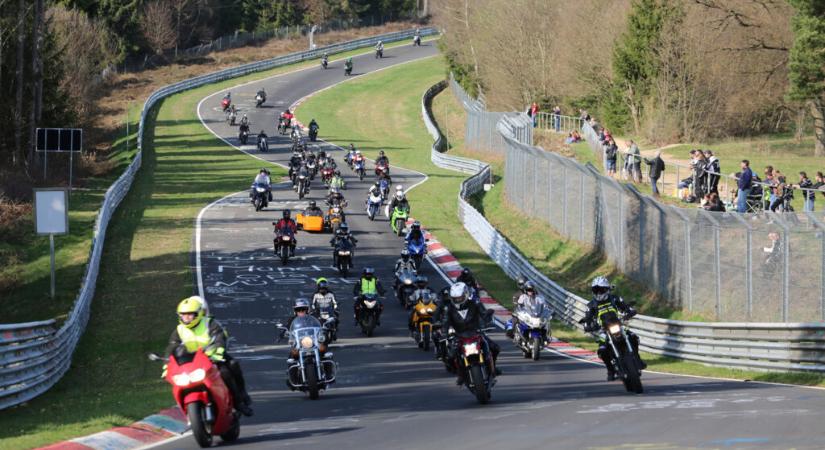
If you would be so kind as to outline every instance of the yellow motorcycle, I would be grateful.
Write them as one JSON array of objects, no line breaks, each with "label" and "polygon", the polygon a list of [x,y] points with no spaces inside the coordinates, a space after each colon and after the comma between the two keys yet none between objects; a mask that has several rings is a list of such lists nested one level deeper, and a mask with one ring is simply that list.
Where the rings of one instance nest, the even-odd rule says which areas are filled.
[{"label": "yellow motorcycle", "polygon": [[418,301],[414,307],[412,315],[413,333],[413,337],[419,347],[425,351],[430,351],[430,345],[433,341],[433,317],[436,307],[431,296],[428,292]]}]

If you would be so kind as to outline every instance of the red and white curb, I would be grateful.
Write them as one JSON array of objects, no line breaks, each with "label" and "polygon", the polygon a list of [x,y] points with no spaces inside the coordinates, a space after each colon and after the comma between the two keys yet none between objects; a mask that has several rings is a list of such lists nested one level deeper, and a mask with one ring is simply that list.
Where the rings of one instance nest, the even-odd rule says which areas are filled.
[{"label": "red and white curb", "polygon": [[189,427],[186,417],[179,408],[175,407],[160,411],[128,426],[122,427],[117,427],[90,435],[53,444],[39,449],[43,450],[122,450],[135,449],[178,436],[187,431]]},{"label": "red and white curb", "polygon": [[[463,267],[447,248],[429,232],[425,230],[425,236],[428,240],[427,247],[427,254],[431,261],[453,282],[460,275]],[[553,337],[546,347],[550,351],[560,355],[590,362],[601,363],[601,360],[595,352],[575,346],[569,343]],[[500,327],[504,329],[504,325],[512,316],[511,312],[497,301],[482,287],[479,293],[481,302],[485,309],[494,309],[494,319]],[[411,225],[415,219],[408,219],[407,225]]]}]

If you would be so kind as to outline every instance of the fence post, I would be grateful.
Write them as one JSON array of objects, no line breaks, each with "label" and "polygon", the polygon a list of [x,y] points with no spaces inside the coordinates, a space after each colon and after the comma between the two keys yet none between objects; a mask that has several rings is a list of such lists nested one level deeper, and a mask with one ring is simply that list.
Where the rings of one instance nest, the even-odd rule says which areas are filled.
[{"label": "fence post", "polygon": [[625,195],[624,186],[618,191],[619,213],[618,236],[619,267],[624,272],[626,269],[625,260],[626,262],[626,253],[624,250],[625,233],[626,225],[625,221],[624,200]]},{"label": "fence post", "polygon": [[579,187],[580,194],[579,217],[579,240],[584,242],[583,228],[584,230],[584,216],[585,198],[584,191],[585,193],[584,185],[585,187],[584,178],[584,172],[579,171],[580,178]]},{"label": "fence post", "polygon": [[568,171],[566,166],[562,164],[563,174],[562,188],[563,196],[563,231],[566,238],[569,238],[568,223],[568,191],[567,187],[568,175]]}]

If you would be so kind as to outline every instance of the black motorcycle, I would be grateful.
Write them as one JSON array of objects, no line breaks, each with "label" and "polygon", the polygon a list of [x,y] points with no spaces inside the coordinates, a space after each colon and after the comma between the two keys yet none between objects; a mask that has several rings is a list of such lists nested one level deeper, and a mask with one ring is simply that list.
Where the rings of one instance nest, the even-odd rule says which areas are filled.
[{"label": "black motorcycle", "polygon": [[316,126],[311,126],[309,130],[309,137],[311,142],[315,142],[317,141],[318,131],[318,127]]},{"label": "black motorcycle", "polygon": [[253,192],[253,198],[252,202],[255,208],[256,212],[260,211],[268,206],[268,190],[266,185],[261,183],[256,183],[252,186]]},{"label": "black motorcycle", "polygon": [[354,247],[352,243],[349,239],[344,239],[339,241],[335,249],[337,266],[339,273],[342,277],[347,277],[349,271],[353,266],[352,259],[354,255]]},{"label": "black motorcycle", "polygon": [[615,312],[607,312],[601,316],[601,329],[606,338],[607,347],[611,354],[610,361],[614,371],[622,381],[627,391],[639,394],[644,393],[641,378],[643,368],[640,356],[634,349],[623,321]]},{"label": "black motorcycle", "polygon": [[240,141],[242,145],[246,145],[248,141],[249,131],[245,129],[241,129],[239,135],[239,141]]},{"label": "black motorcycle", "polygon": [[259,136],[258,143],[258,150],[263,153],[269,152],[268,151],[268,143],[265,137],[261,136]]},{"label": "black motorcycle", "polygon": [[261,107],[266,100],[266,96],[261,92],[260,92],[256,94],[256,108],[257,108]]},{"label": "black motorcycle", "polygon": [[401,305],[406,309],[410,309],[413,305],[412,295],[416,288],[414,281],[415,273],[408,269],[403,269],[396,274],[397,281],[396,282],[396,297]]},{"label": "black motorcycle", "polygon": [[[361,297],[362,301],[361,307],[356,318],[356,320],[362,331],[362,333],[369,337],[373,335],[380,313],[380,308],[378,302],[378,297],[374,294],[366,294]],[[354,301],[360,301],[357,296]]]}]

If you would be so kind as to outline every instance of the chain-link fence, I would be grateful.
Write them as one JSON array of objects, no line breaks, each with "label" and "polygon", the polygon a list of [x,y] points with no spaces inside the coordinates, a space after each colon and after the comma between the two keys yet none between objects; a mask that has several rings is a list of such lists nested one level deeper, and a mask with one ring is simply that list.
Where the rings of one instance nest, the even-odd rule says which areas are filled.
[{"label": "chain-link fence", "polygon": [[[696,208],[680,208],[664,204],[638,192],[634,187],[604,176],[594,167],[530,145],[523,134],[513,133],[508,114],[495,131],[501,131],[495,141],[504,143],[506,196],[511,203],[526,214],[546,222],[563,235],[599,249],[628,276],[668,299],[673,305],[711,320],[725,321],[800,322],[825,320],[825,223],[813,213],[784,214],[768,213],[748,214],[711,212]],[[470,127],[473,115],[468,108],[468,132],[486,136],[491,130]],[[462,88],[453,82],[454,93]]]}]

